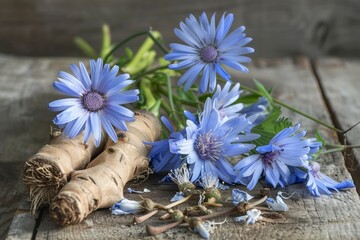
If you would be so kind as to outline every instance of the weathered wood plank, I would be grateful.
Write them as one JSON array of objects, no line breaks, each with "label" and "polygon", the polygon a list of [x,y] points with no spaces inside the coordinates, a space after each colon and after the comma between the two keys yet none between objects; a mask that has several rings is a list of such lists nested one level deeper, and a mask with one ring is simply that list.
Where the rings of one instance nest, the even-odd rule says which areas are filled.
[{"label": "weathered wood plank", "polygon": [[51,86],[52,79],[55,79],[58,70],[67,68],[68,60],[57,59],[54,65],[50,59],[16,58],[0,56],[0,154],[0,240],[4,237],[8,231],[12,220],[15,214],[23,220],[24,216],[22,211],[16,213],[18,205],[24,194],[24,190],[22,183],[18,183],[21,179],[21,174],[24,162],[27,158],[33,154],[44,144],[48,141],[48,134],[51,122],[54,115],[47,110],[47,105],[49,101],[56,99],[59,95],[56,94]]},{"label": "weathered wood plank", "polygon": [[[330,59],[322,59],[316,62],[316,67],[321,82],[324,88],[325,93],[333,110],[341,129],[345,131],[360,121],[360,103],[359,99],[360,89],[360,83],[359,79],[360,73],[360,61],[356,60]],[[356,147],[353,151],[354,156],[347,156],[349,165],[348,167],[353,171],[359,173],[360,169],[359,165],[360,161],[360,149]],[[346,137],[350,144],[356,145],[360,144],[359,135],[360,137],[360,126],[358,125],[350,131],[346,133]]]},{"label": "weathered wood plank", "polygon": [[36,227],[36,217],[38,217],[39,216],[35,216],[30,213],[30,203],[25,200],[27,199],[23,198],[20,205],[17,209],[14,216],[9,230],[7,234],[6,240],[13,240],[17,239],[22,240],[31,240],[33,236],[35,227]]},{"label": "weathered wood plank", "polygon": [[178,41],[173,33],[173,28],[178,26],[179,22],[191,13],[198,15],[203,11],[216,12],[220,15],[225,11],[236,13],[236,24],[243,24],[247,26],[247,33],[255,39],[252,44],[256,49],[255,55],[263,57],[290,56],[301,54],[312,56],[318,56],[324,54],[334,54],[342,56],[360,56],[359,42],[360,38],[359,28],[360,24],[360,3],[355,0],[305,0],[301,1],[293,0],[266,1],[232,0],[227,1],[207,0],[206,4],[202,1],[185,0],[178,2],[164,0],[150,1],[144,0],[140,1],[124,0],[120,1],[110,0],[102,1],[88,0],[85,6],[82,0],[69,1],[57,0],[40,0],[36,1],[18,0],[3,0],[0,4],[0,37],[1,41],[0,52],[22,55],[54,55],[58,56],[80,54],[73,43],[74,36],[82,36],[96,46],[100,46],[100,28],[103,23],[108,23],[113,30],[113,38],[117,43],[130,34],[148,29],[150,26],[162,32],[168,41]]},{"label": "weathered wood plank", "polygon": [[[309,195],[303,185],[294,185],[281,190],[289,193],[296,192],[302,197],[287,200],[290,209],[285,215],[288,221],[284,224],[258,224],[251,226],[244,226],[234,223],[232,219],[228,217],[228,223],[217,227],[213,234],[213,238],[232,238],[237,239],[260,238],[327,239],[352,239],[360,238],[360,232],[356,230],[360,228],[360,200],[355,190],[329,196],[323,196],[319,198],[314,198]],[[252,76],[269,86],[274,86],[274,96],[320,119],[330,122],[330,118],[322,100],[319,90],[308,61],[304,59],[293,61],[286,59],[277,61],[261,61],[250,67],[251,75],[239,75],[233,80],[246,81]],[[68,238],[87,239],[91,238],[102,239],[152,238],[146,235],[144,224],[136,226],[131,225],[131,217],[111,216],[108,210],[101,210],[90,215],[86,221],[77,225],[63,228],[54,225],[49,219],[46,213],[42,219],[37,234],[37,239],[61,239]],[[332,154],[321,159],[322,171],[334,178],[340,180],[347,178],[351,178],[344,165],[344,161],[341,154]],[[166,204],[175,191],[175,187],[171,185],[159,185],[155,183],[159,177],[154,176],[140,188],[147,186],[153,192],[143,196],[148,196],[161,203]],[[336,134],[314,123],[288,111],[283,112],[288,116],[299,122],[311,132],[315,129],[319,129],[328,140],[337,141]],[[49,64],[47,76],[43,76],[44,85],[49,84],[54,73],[50,73],[52,68],[55,73],[60,68],[66,69],[63,64],[78,61],[74,59],[57,60],[53,59]],[[177,228],[159,236],[161,238],[192,238],[198,237],[184,228]],[[149,222],[155,225],[161,223],[156,217]],[[139,200],[138,196],[127,194],[128,198]],[[230,196],[231,192],[229,190],[224,192],[225,197]],[[49,59],[39,59],[39,63],[47,62]],[[280,189],[272,191],[273,196]],[[231,203],[223,203],[227,206],[231,206]],[[140,185],[132,185],[138,189]],[[224,217],[216,220],[223,221]],[[38,135],[42,134],[39,130]]]}]

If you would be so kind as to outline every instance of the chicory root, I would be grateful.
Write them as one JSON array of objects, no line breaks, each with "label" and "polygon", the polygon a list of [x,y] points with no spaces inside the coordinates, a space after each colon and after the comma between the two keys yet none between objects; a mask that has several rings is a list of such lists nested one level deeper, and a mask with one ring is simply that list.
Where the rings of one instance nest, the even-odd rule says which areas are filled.
[{"label": "chicory root", "polygon": [[23,180],[29,192],[31,203],[31,212],[34,214],[41,205],[49,204],[52,199],[67,182],[72,171],[80,169],[84,169],[91,159],[102,151],[107,140],[106,134],[102,134],[102,138],[99,148],[96,147],[93,138],[90,138],[87,144],[83,143],[84,135],[83,133],[72,139],[70,139],[63,135],[60,130],[56,130],[52,129],[50,136],[50,142],[42,147],[39,151],[25,162],[23,173]]},{"label": "chicory root", "polygon": [[118,131],[118,142],[106,149],[83,170],[76,171],[72,174],[71,179],[63,188],[53,200],[50,206],[50,216],[58,225],[66,225],[79,223],[87,216],[96,209],[109,207],[123,198],[123,190],[126,183],[134,178],[147,171],[149,166],[148,154],[151,147],[143,142],[150,142],[159,140],[161,133],[161,128],[159,120],[151,113],[143,112],[137,112],[135,116],[135,121],[127,123],[128,131]]}]

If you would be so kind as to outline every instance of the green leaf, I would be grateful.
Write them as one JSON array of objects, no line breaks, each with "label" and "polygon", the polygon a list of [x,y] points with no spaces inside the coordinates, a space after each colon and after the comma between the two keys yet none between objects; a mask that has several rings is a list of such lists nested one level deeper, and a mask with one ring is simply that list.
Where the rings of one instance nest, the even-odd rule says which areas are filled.
[{"label": "green leaf", "polygon": [[289,127],[293,125],[291,121],[289,119],[284,117],[280,117],[281,115],[281,107],[276,105],[277,106],[274,106],[268,117],[260,124],[254,127],[252,130],[253,133],[256,133],[261,135],[261,137],[252,142],[258,146],[266,145],[269,144],[270,140],[279,132],[285,128]]},{"label": "green leaf", "polygon": [[102,43],[100,53],[100,57],[103,58],[110,52],[112,46],[111,45],[111,35],[109,26],[106,24],[105,23],[102,27]]},{"label": "green leaf", "polygon": [[240,98],[234,103],[238,103],[249,104],[249,105],[257,102],[259,98],[259,95],[255,94],[247,94],[245,95],[241,95]]},{"label": "green leaf", "polygon": [[318,131],[319,130],[315,130],[315,135],[316,139],[322,143],[322,146],[325,146],[326,145],[326,141],[325,140],[322,136]]},{"label": "green leaf", "polygon": [[265,87],[265,86],[255,79],[254,78],[254,82],[258,90],[261,94],[263,96],[267,98],[271,106],[272,105],[274,104],[273,101],[272,97],[270,93]]},{"label": "green leaf", "polygon": [[82,38],[78,37],[77,36],[74,40],[75,44],[87,57],[91,58],[96,59],[98,56],[96,52],[87,41]]}]

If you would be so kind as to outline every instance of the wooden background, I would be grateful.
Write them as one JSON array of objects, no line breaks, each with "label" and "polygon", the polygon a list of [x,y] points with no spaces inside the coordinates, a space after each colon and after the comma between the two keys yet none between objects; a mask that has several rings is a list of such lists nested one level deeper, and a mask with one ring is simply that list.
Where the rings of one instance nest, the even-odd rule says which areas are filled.
[{"label": "wooden background", "polygon": [[145,30],[150,26],[162,32],[167,42],[176,41],[173,32],[173,28],[190,13],[198,15],[205,10],[209,13],[217,12],[219,17],[224,11],[235,13],[235,25],[245,25],[249,36],[255,38],[251,44],[256,50],[255,56],[266,57],[278,57],[304,55],[311,57],[327,55],[355,57],[360,57],[360,1],[356,0],[232,0],[225,1],[208,0],[103,0],[1,0],[0,5],[0,52],[19,55],[38,56],[73,56],[81,54],[72,43],[75,36],[80,36],[99,46],[101,25],[106,22],[111,26],[113,33],[113,39],[117,42],[130,34]]},{"label": "wooden background", "polygon": [[[325,56],[360,57],[360,0],[181,0],[50,0],[0,0],[0,53],[24,56],[80,56],[81,52],[73,44],[74,37],[81,36],[96,46],[100,46],[100,32],[102,23],[108,23],[112,30],[113,41],[117,42],[134,33],[146,30],[151,27],[162,32],[167,42],[178,41],[173,33],[173,29],[190,13],[198,15],[205,10],[209,13],[217,12],[218,17],[225,11],[235,13],[234,26],[245,25],[247,34],[255,40],[250,45],[257,50],[252,58],[288,58],[293,59],[300,55],[317,59]],[[23,187],[19,179],[25,159],[35,152],[46,141],[48,136],[43,134],[48,131],[51,120],[54,115],[47,110],[47,103],[59,97],[49,84],[45,86],[42,81],[53,82],[57,71],[67,69],[71,59],[60,59],[15,58],[10,61],[7,57],[0,57],[0,208],[0,239],[5,237],[19,202],[24,196]],[[334,106],[331,122],[346,130],[359,119],[358,94],[359,90],[358,85],[343,83],[358,83],[360,63],[349,61],[314,61],[312,67],[306,67],[307,71],[316,70],[313,74],[324,82],[323,90],[329,98],[329,105]],[[272,74],[267,72],[263,76],[254,76],[262,80],[268,80],[273,76],[273,80],[282,83],[295,76],[298,81],[304,81],[302,73],[297,75],[298,64],[289,70],[289,75],[282,75],[282,69],[288,65],[282,63],[275,66]],[[357,144],[360,131],[358,127],[347,135],[351,143]],[[359,170],[358,165],[349,163],[347,168]],[[354,162],[360,159],[360,150],[356,150]],[[310,105],[300,104],[308,113]],[[260,59],[259,68],[263,68]]]}]

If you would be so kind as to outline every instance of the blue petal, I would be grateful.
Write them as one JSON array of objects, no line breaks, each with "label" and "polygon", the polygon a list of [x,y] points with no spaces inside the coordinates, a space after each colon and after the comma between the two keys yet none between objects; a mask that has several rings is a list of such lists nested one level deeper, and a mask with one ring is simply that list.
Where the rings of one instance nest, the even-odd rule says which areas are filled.
[{"label": "blue petal", "polygon": [[79,97],[81,94],[81,92],[77,92],[73,89],[65,84],[65,83],[57,81],[56,80],[53,84],[54,88],[56,89],[60,92],[67,95],[74,97]]},{"label": "blue petal", "polygon": [[75,105],[68,108],[64,111],[60,113],[57,115],[55,120],[54,123],[58,125],[60,124],[64,124],[69,122],[85,114],[87,112],[79,105]]},{"label": "blue petal", "polygon": [[101,58],[97,58],[99,59],[95,62],[94,60],[90,60],[91,77],[92,87],[94,89],[98,89],[101,79],[100,80],[101,73],[103,66],[103,62]]},{"label": "blue petal", "polygon": [[71,128],[71,130],[69,132],[69,138],[74,138],[76,136],[83,130],[85,122],[88,120],[89,116],[89,112],[86,112],[78,118],[76,120]]},{"label": "blue petal", "polygon": [[56,100],[52,102],[50,102],[48,106],[49,110],[54,111],[63,111],[70,107],[75,105],[79,105],[80,107],[81,102],[79,98],[66,98],[68,99],[64,99]]},{"label": "blue petal", "polygon": [[101,121],[101,123],[103,127],[106,132],[115,143],[118,141],[118,138],[116,133],[111,123],[111,122],[107,116],[104,112],[100,112],[99,116]]},{"label": "blue petal", "polygon": [[91,89],[91,81],[87,71],[83,63],[81,61],[79,64],[80,68],[80,72],[81,76],[80,80],[82,81],[83,85],[84,86],[86,90],[90,91]]},{"label": "blue petal", "polygon": [[110,94],[112,95],[108,95],[107,100],[108,104],[124,104],[133,103],[137,101],[138,101],[139,98],[138,93],[139,95],[139,90],[137,89],[133,89],[135,90],[128,90]]},{"label": "blue petal", "polygon": [[101,137],[101,124],[99,116],[97,113],[92,113],[94,112],[90,113],[90,122],[91,128],[94,138],[96,147],[98,147],[100,145]]}]

